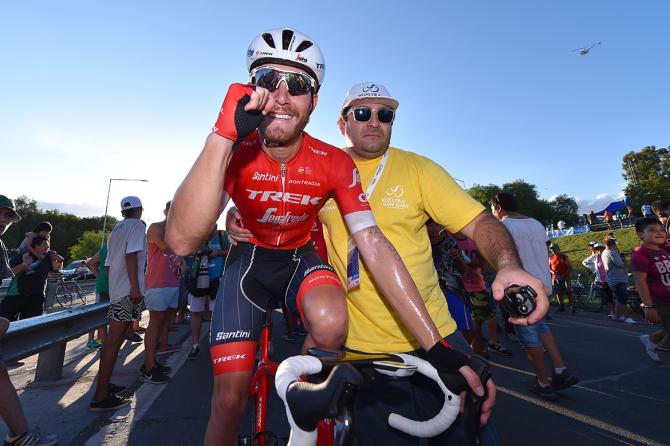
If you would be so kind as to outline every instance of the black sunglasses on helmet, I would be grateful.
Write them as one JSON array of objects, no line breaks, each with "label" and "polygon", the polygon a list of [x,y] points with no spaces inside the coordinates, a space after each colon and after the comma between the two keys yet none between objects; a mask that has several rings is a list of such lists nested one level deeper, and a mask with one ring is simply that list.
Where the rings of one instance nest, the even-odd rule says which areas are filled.
[{"label": "black sunglasses on helmet", "polygon": [[252,83],[258,86],[266,89],[271,92],[276,91],[283,80],[286,84],[290,95],[294,96],[306,94],[314,90],[316,86],[316,81],[306,74],[297,72],[285,71],[270,67],[260,67],[255,69],[250,73]]}]

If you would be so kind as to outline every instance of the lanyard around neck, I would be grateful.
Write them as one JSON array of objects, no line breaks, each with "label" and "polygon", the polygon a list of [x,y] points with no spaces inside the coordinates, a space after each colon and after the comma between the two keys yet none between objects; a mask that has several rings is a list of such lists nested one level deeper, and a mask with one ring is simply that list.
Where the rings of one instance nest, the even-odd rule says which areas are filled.
[{"label": "lanyard around neck", "polygon": [[383,171],[387,162],[388,158],[389,150],[385,151],[380,160],[379,164],[377,168],[374,176],[371,182],[365,191],[365,195],[368,200],[380,179]]}]

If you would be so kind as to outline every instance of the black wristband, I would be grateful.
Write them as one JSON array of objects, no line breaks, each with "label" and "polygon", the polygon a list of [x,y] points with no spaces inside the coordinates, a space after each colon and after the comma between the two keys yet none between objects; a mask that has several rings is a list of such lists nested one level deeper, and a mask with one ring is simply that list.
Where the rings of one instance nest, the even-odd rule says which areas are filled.
[{"label": "black wristband", "polygon": [[643,308],[646,309],[654,309],[657,308],[653,305],[649,305],[643,304]]}]

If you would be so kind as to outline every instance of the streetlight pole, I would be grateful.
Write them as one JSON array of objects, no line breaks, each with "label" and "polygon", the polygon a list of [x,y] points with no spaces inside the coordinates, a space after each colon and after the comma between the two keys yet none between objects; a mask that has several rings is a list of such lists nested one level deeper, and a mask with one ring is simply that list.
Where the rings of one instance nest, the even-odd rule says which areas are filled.
[{"label": "streetlight pole", "polygon": [[106,227],[108,207],[109,199],[111,188],[112,181],[130,181],[145,182],[149,181],[145,179],[138,179],[116,178],[110,178],[109,180],[107,197],[106,202],[105,212],[103,220],[103,225],[101,242],[100,249],[104,246]]}]

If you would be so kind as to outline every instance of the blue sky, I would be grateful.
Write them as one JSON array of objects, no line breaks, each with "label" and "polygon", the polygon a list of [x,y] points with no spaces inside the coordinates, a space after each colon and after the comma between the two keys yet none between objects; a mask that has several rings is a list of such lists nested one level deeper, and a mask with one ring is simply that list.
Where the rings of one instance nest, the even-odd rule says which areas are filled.
[{"label": "blue sky", "polygon": [[[0,146],[2,150],[2,195],[27,195],[42,204],[83,215],[102,215],[109,178],[146,178],[149,183],[112,183],[110,214],[117,216],[120,197],[133,193],[144,199],[147,220],[156,221],[203,145],[229,83],[246,80],[245,49],[256,34],[268,28],[292,26],[313,37],[325,54],[327,71],[318,106],[307,129],[312,135],[338,146],[343,142],[335,123],[343,97],[352,84],[371,80],[386,85],[401,102],[391,144],[431,157],[468,186],[523,179],[536,185],[542,198],[565,193],[579,198],[585,210],[618,195],[622,189],[621,162],[624,153],[650,145],[670,145],[670,94],[669,90],[670,40],[667,34],[670,1],[576,1],[500,1],[331,2],[169,2],[49,2],[45,1],[5,2],[0,8]],[[603,44],[584,57],[571,50],[600,40]]]}]

